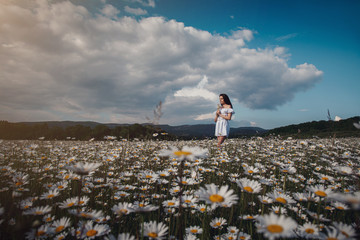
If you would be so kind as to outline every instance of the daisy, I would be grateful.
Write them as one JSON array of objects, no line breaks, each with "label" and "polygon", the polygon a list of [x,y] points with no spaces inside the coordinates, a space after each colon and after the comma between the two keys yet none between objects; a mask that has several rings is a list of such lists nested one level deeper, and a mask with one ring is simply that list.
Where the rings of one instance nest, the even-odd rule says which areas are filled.
[{"label": "daisy", "polygon": [[356,239],[356,230],[350,225],[345,224],[341,222],[333,222],[334,227],[342,233],[346,238],[347,239]]},{"label": "daisy", "polygon": [[238,199],[238,195],[232,193],[234,192],[232,189],[228,190],[229,186],[226,185],[221,187],[220,190],[216,185],[212,183],[213,184],[206,184],[205,187],[207,188],[200,187],[200,188],[195,194],[199,196],[199,200],[204,200],[207,204],[211,204],[213,206],[218,206],[229,207],[236,203]]},{"label": "daisy", "polygon": [[134,207],[132,203],[129,203],[125,202],[123,203],[118,203],[118,204],[113,206],[111,210],[116,214],[119,216],[131,214],[129,213],[134,212]]},{"label": "daisy", "polygon": [[286,217],[283,215],[279,216],[273,213],[268,214],[270,215],[264,215],[257,218],[258,223],[256,224],[258,233],[263,233],[265,237],[270,239],[271,240],[278,238],[294,237],[294,230],[296,229],[297,225],[297,224],[292,218]]},{"label": "daisy", "polygon": [[282,193],[280,193],[276,191],[272,192],[274,193],[268,193],[267,195],[272,198],[275,202],[278,202],[284,204],[291,204],[296,203],[289,195]]},{"label": "daisy", "polygon": [[63,209],[72,207],[77,205],[78,199],[77,197],[72,197],[74,198],[70,198],[60,203],[59,202],[59,207]]},{"label": "daisy", "polygon": [[221,227],[227,224],[227,223],[226,219],[222,218],[217,218],[213,219],[210,223],[210,226],[213,228],[223,228]]},{"label": "daisy", "polygon": [[243,232],[240,232],[236,235],[238,236],[237,240],[250,240],[251,238],[252,237],[248,234]]},{"label": "daisy", "polygon": [[47,193],[42,194],[40,198],[41,199],[51,199],[59,195],[59,191],[56,189],[52,189],[54,190],[51,190]]},{"label": "daisy", "polygon": [[273,203],[273,201],[270,197],[266,196],[258,196],[259,201],[263,204],[269,204]]},{"label": "daisy", "polygon": [[162,150],[159,154],[159,156],[166,156],[175,158],[181,161],[185,159],[192,161],[194,161],[196,158],[205,157],[208,152],[208,150],[197,147],[191,147],[185,146],[180,150],[175,147],[169,147],[172,149],[168,150]]},{"label": "daisy", "polygon": [[198,240],[198,239],[195,235],[191,234],[186,234],[184,240]]},{"label": "daisy", "polygon": [[345,203],[350,204],[353,209],[358,210],[360,209],[360,193],[359,191],[352,194],[347,194],[339,193],[331,194],[329,197],[338,201],[345,202]]},{"label": "daisy", "polygon": [[172,208],[177,208],[179,205],[179,200],[176,198],[171,199],[173,200],[166,200],[162,202],[163,207]]},{"label": "daisy", "polygon": [[332,226],[328,227],[325,227],[326,231],[326,233],[320,232],[319,235],[319,239],[326,240],[330,240],[328,239],[335,240],[343,240],[347,239],[339,230]]},{"label": "daisy", "polygon": [[70,219],[66,217],[64,217],[59,220],[54,221],[51,225],[51,227],[53,227],[56,234],[60,233],[61,232],[71,225],[70,223]]},{"label": "daisy", "polygon": [[336,209],[341,210],[347,210],[350,208],[348,206],[340,202],[333,202],[332,204]]},{"label": "daisy", "polygon": [[244,216],[239,216],[240,219],[247,220],[256,220],[256,218],[260,215],[242,215]]},{"label": "daisy", "polygon": [[325,186],[323,185],[319,185],[319,184],[315,186],[311,186],[307,187],[308,190],[312,192],[317,196],[318,196],[322,198],[326,198],[330,193],[331,195],[332,191],[330,188],[325,188]]},{"label": "daisy", "polygon": [[182,198],[182,202],[186,204],[188,206],[190,206],[196,204],[198,201],[199,200],[192,195],[185,195],[180,198]]},{"label": "daisy", "polygon": [[298,233],[301,238],[311,239],[316,238],[318,238],[319,232],[319,227],[318,229],[317,225],[310,223],[304,223],[302,226],[298,227],[297,233]]},{"label": "daisy", "polygon": [[237,239],[237,235],[233,233],[226,233],[222,235],[221,239],[232,240],[236,240]]},{"label": "daisy", "polygon": [[308,195],[305,193],[293,193],[294,198],[298,201],[303,202],[309,201],[308,200]]},{"label": "daisy", "polygon": [[110,232],[110,228],[108,225],[104,224],[96,224],[93,222],[89,221],[88,220],[82,228],[81,226],[81,230],[83,235],[81,238],[91,239],[108,234]]},{"label": "daisy", "polygon": [[23,212],[24,215],[43,215],[50,212],[52,209],[52,207],[48,206],[44,206],[42,207],[36,207]]},{"label": "daisy", "polygon": [[140,202],[135,202],[133,206],[134,211],[137,212],[148,212],[157,210],[160,207],[152,205],[148,203]]},{"label": "daisy", "polygon": [[87,163],[77,162],[76,164],[69,166],[66,168],[72,171],[77,174],[82,175],[88,175],[92,173],[97,170],[98,167],[101,166],[101,163]]},{"label": "daisy", "polygon": [[244,172],[244,173],[248,175],[252,175],[259,172],[259,169],[252,166],[245,166],[244,168],[243,166]]},{"label": "daisy", "polygon": [[162,222],[158,223],[154,221],[149,221],[151,222],[146,222],[144,223],[143,236],[147,237],[150,239],[162,239],[166,238],[168,227],[163,223]]},{"label": "daisy", "polygon": [[81,197],[79,201],[78,200],[77,205],[82,206],[86,205],[89,200],[89,197],[85,196]]},{"label": "daisy", "polygon": [[252,180],[245,178],[243,178],[236,181],[237,185],[244,191],[248,192],[249,193],[259,193],[262,189],[261,184],[258,182],[254,180]]},{"label": "daisy", "polygon": [[105,237],[105,240],[135,240],[135,237],[131,235],[129,234],[131,233],[121,233],[119,234],[118,234],[117,238],[113,235],[112,234],[108,236]]},{"label": "daisy", "polygon": [[51,233],[51,228],[47,225],[41,225],[41,226],[35,229],[32,229],[30,232],[26,233],[25,238],[30,240],[34,239],[38,240],[39,239],[44,239],[48,238]]},{"label": "daisy", "polygon": [[240,231],[239,230],[237,227],[233,226],[228,226],[227,231],[227,232],[232,234],[236,234]]},{"label": "daisy", "polygon": [[201,234],[203,233],[203,229],[197,226],[193,226],[186,228],[186,233],[193,234]]},{"label": "daisy", "polygon": [[335,167],[335,170],[339,172],[340,174],[345,175],[351,175],[353,172],[352,168],[347,166],[339,166]]}]

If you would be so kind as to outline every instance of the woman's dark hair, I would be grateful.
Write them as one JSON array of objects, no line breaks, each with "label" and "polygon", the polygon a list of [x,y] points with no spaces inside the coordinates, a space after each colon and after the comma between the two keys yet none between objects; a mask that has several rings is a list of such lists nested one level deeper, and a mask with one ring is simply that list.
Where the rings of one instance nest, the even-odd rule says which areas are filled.
[{"label": "woman's dark hair", "polygon": [[225,104],[227,104],[231,106],[231,108],[233,108],[232,104],[227,94],[222,93],[222,94],[219,95],[219,97],[222,96],[224,100]]}]

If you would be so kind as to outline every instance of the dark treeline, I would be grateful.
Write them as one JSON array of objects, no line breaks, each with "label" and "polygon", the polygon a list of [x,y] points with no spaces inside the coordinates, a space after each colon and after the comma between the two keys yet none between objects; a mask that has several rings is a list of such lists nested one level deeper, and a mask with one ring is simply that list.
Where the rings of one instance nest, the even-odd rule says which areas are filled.
[{"label": "dark treeline", "polygon": [[323,138],[324,137],[360,137],[360,130],[354,127],[354,123],[359,123],[359,117],[353,117],[344,120],[336,121],[315,121],[303,123],[295,125],[291,125],[273,129],[268,131],[266,135],[272,134],[284,136],[292,136],[302,138],[307,138],[315,136]]},{"label": "dark treeline", "polygon": [[162,135],[163,131],[150,125],[144,125],[136,124],[125,126],[118,126],[114,128],[110,128],[106,125],[100,124],[94,127],[84,126],[79,124],[77,125],[65,127],[55,126],[49,127],[47,123],[37,123],[33,124],[19,123],[13,123],[6,121],[0,121],[0,139],[9,140],[33,140],[41,138],[48,140],[64,140],[68,139],[87,140],[94,138],[96,140],[104,140],[104,136],[113,136],[120,140],[120,138],[127,139],[132,139],[136,138],[145,139],[153,138],[154,133],[159,138],[170,138],[170,136]]}]

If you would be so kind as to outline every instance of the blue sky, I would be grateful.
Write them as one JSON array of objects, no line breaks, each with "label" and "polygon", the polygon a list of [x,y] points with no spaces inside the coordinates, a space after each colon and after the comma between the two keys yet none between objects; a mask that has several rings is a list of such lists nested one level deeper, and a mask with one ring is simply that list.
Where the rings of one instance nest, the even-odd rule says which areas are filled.
[{"label": "blue sky", "polygon": [[326,120],[328,108],[333,117],[347,118],[360,115],[360,69],[360,32],[359,1],[297,1],[187,0],[114,0],[30,1],[21,0],[17,1],[0,1],[0,84],[0,114],[3,120],[18,121],[69,120],[127,123],[144,123],[153,117],[151,113],[160,100],[163,104],[161,124],[175,125],[212,123],[219,93],[228,93],[233,103],[236,114],[230,126],[256,126],[268,129],[310,121]]}]

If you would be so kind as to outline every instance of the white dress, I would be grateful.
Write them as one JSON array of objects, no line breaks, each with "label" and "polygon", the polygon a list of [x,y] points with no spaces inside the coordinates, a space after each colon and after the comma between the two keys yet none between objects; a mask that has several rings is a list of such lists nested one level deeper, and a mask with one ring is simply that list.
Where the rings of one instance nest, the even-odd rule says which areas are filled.
[{"label": "white dress", "polygon": [[[229,134],[230,130],[229,120],[227,120],[219,116],[218,117],[215,129],[215,136],[226,136],[226,138]],[[221,115],[225,115],[226,116],[230,113],[235,114],[235,113],[232,108],[220,108],[220,111]]]}]

